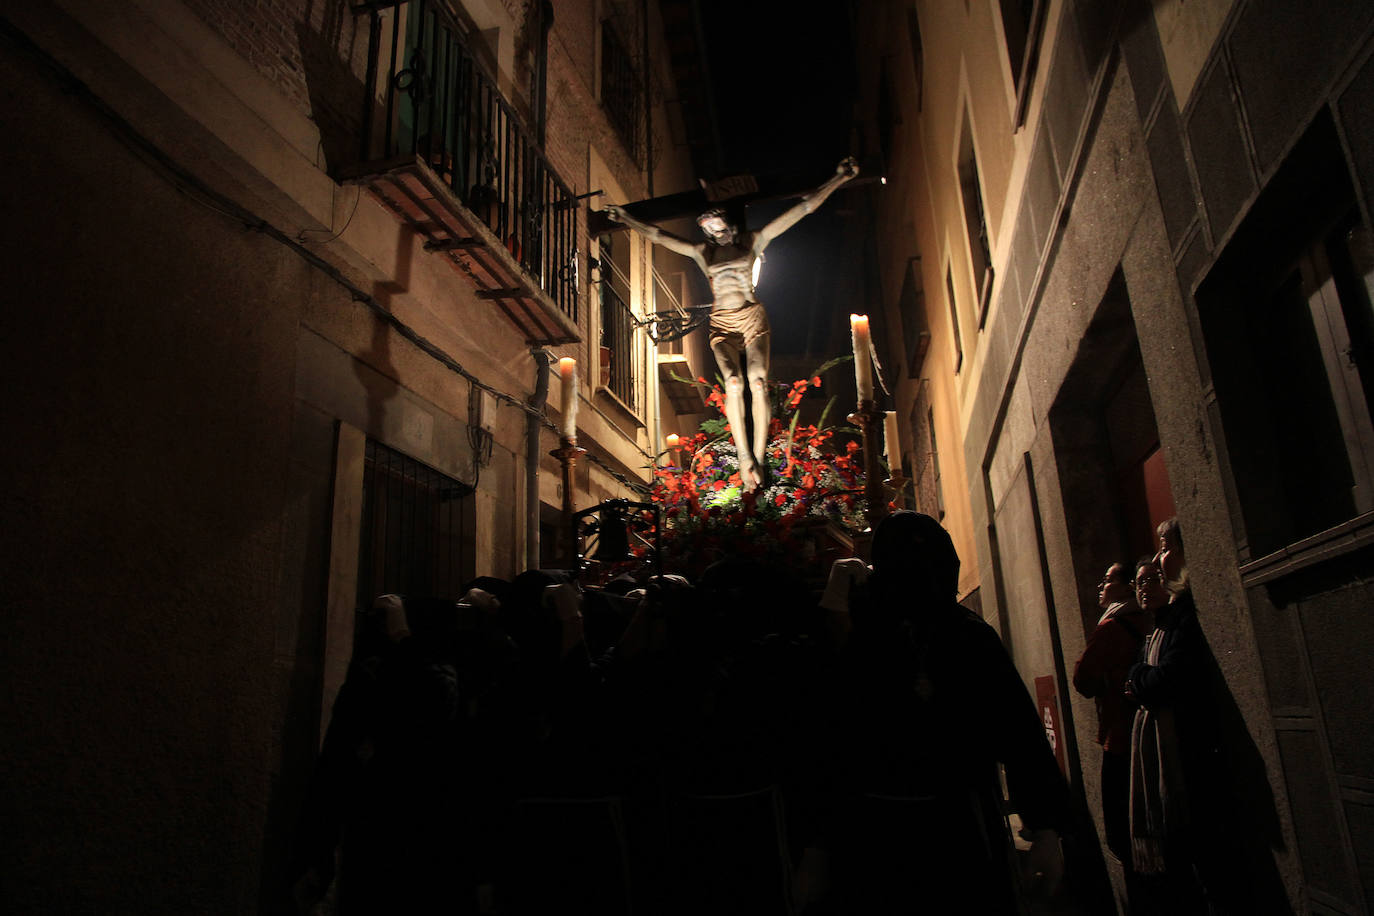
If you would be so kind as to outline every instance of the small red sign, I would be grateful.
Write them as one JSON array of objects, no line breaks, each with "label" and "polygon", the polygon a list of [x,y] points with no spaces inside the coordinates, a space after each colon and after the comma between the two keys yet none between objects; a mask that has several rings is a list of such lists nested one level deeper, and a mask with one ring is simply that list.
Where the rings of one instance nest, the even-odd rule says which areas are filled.
[{"label": "small red sign", "polygon": [[1040,676],[1035,678],[1035,685],[1037,709],[1045,729],[1046,735],[1062,773],[1067,777],[1067,767],[1064,748],[1063,734],[1061,729],[1054,676]]}]

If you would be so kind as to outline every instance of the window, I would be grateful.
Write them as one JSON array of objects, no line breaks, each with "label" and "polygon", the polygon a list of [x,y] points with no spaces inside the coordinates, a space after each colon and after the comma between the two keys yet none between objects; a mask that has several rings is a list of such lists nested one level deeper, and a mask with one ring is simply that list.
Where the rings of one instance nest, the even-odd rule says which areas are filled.
[{"label": "window", "polygon": [[924,55],[918,13],[914,6],[908,9],[908,28],[913,66],[916,94],[916,111],[921,112],[923,103],[923,75]]},{"label": "window", "polygon": [[984,209],[980,174],[973,142],[970,121],[966,110],[962,128],[957,168],[975,293],[978,303],[978,327],[982,327],[985,321],[993,274],[986,216]]},{"label": "window", "polygon": [[952,277],[952,268],[947,264],[946,277],[946,289],[949,306],[954,348],[954,371],[956,375],[961,369],[963,354],[958,312]]},{"label": "window", "polygon": [[357,595],[359,607],[368,607],[378,594],[394,593],[418,597],[459,598],[462,585],[473,577],[473,528],[470,517],[472,488],[403,454],[370,439],[366,442]]},{"label": "window", "polygon": [[1043,28],[1046,0],[999,0],[1003,31],[1016,97],[1014,124],[1017,129],[1023,124],[1028,104],[1030,83],[1038,61],[1040,34]]},{"label": "window", "polygon": [[601,302],[601,331],[600,346],[602,377],[601,384],[632,411],[638,412],[637,387],[635,383],[634,316],[629,304],[630,298],[629,273],[630,259],[628,234],[614,231],[601,237],[600,281],[599,286]]},{"label": "window", "polygon": [[1374,285],[1374,240],[1359,214],[1345,161],[1331,119],[1323,115],[1312,125],[1256,203],[1197,293],[1217,410],[1224,430],[1231,474],[1245,527],[1238,537],[1243,558],[1261,557],[1374,510],[1374,425],[1369,410],[1374,398],[1374,320],[1370,292]]},{"label": "window", "polygon": [[641,156],[641,116],[643,107],[641,81],[633,59],[618,35],[611,19],[602,21],[601,38],[601,104],[608,118],[620,137],[632,159],[638,162]]},{"label": "window", "polygon": [[923,384],[913,405],[909,420],[914,451],[913,456],[912,474],[918,510],[939,520],[943,518],[945,511],[933,413],[933,409],[929,403],[928,386]]},{"label": "window", "polygon": [[909,259],[898,306],[899,319],[902,325],[909,378],[919,378],[930,340],[925,309],[925,298],[920,269],[920,257]]}]

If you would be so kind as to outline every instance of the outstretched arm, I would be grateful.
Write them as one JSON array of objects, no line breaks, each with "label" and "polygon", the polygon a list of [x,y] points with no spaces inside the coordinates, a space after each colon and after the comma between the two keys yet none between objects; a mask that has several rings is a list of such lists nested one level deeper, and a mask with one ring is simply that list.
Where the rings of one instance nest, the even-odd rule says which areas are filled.
[{"label": "outstretched arm", "polygon": [[837,166],[835,175],[815,190],[802,197],[801,201],[768,224],[756,234],[754,249],[756,254],[760,252],[775,238],[797,223],[806,215],[818,208],[837,188],[857,175],[859,171],[856,161],[852,157],[848,157]]},{"label": "outstretched arm", "polygon": [[643,222],[633,217],[621,207],[614,205],[609,205],[602,209],[611,221],[622,224],[637,232],[652,243],[658,244],[676,253],[702,263],[698,246],[652,225]]}]

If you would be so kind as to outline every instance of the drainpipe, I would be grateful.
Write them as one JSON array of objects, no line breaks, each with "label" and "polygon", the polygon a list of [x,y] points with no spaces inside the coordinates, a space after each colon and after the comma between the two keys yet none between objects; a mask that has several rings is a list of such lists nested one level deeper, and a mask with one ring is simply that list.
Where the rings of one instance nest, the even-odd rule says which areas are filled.
[{"label": "drainpipe", "polygon": [[538,472],[541,459],[540,435],[542,424],[540,420],[548,393],[552,355],[543,348],[531,350],[536,364],[536,377],[534,390],[527,402],[533,412],[526,414],[526,528],[525,532],[526,550],[525,569],[538,569],[540,562],[540,504],[538,488]]},{"label": "drainpipe", "polygon": [[644,93],[645,155],[647,194],[650,199],[654,196],[654,177],[652,123],[652,110],[649,25],[649,0],[642,0],[641,7],[642,36],[643,83]]}]

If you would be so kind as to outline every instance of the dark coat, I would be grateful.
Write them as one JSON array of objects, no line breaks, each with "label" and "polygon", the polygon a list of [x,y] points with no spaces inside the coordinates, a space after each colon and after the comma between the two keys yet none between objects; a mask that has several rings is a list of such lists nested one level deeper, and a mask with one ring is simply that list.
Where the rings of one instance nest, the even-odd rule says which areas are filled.
[{"label": "dark coat", "polygon": [[998,763],[1004,767],[1011,803],[1027,828],[1063,828],[1069,819],[1070,799],[1034,704],[996,632],[975,615],[953,602],[919,609],[890,593],[854,603],[854,631],[841,659],[836,681],[832,749],[832,835],[842,892],[853,911],[882,911],[919,904],[931,886],[969,888],[971,912],[1015,912],[1009,838],[1003,818]]},{"label": "dark coat", "polygon": [[1138,659],[1145,635],[1149,628],[1144,612],[1132,603],[1120,602],[1110,607],[1089,637],[1083,652],[1074,668],[1073,685],[1081,695],[1096,700],[1098,723],[1098,742],[1108,753],[1129,754],[1132,724],[1134,709],[1125,696],[1124,689],[1130,668]]}]

